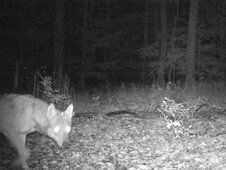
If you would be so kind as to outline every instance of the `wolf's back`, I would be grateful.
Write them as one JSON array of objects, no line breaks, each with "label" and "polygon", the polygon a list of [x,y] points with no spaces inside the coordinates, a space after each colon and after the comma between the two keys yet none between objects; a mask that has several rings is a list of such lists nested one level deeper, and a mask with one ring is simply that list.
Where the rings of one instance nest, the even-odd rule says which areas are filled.
[{"label": "wolf's back", "polygon": [[6,94],[8,95],[1,96],[0,99],[0,131],[7,136],[7,133],[11,132],[11,131],[19,133],[30,133],[34,131],[36,126],[37,121],[42,123],[44,118],[43,114],[47,112],[48,104],[41,100],[37,99],[30,95]]}]

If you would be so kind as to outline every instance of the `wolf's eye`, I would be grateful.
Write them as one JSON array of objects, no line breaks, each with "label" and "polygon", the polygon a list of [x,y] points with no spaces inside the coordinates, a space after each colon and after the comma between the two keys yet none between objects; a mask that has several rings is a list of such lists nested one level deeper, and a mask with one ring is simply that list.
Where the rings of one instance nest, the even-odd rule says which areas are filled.
[{"label": "wolf's eye", "polygon": [[54,132],[57,133],[58,133],[60,128],[61,127],[57,126],[55,127],[54,128]]},{"label": "wolf's eye", "polygon": [[67,126],[65,130],[66,130],[67,133],[69,133],[71,129],[71,127]]}]

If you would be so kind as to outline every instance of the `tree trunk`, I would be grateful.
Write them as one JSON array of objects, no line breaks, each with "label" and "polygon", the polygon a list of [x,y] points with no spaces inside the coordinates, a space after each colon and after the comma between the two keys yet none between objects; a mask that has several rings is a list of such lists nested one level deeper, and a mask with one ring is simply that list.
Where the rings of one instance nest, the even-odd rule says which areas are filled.
[{"label": "tree trunk", "polygon": [[145,9],[144,24],[144,46],[147,47],[148,41],[148,7],[149,5],[148,0],[146,0],[145,5]]},{"label": "tree trunk", "polygon": [[53,70],[54,68],[53,74],[54,72],[53,77],[54,84],[58,90],[59,88],[60,90],[60,83],[62,79],[63,69],[64,61],[63,63],[64,47],[64,0],[56,0],[56,11],[55,32],[55,39],[54,46],[55,50],[54,57],[54,62]]},{"label": "tree trunk", "polygon": [[15,83],[13,88],[14,92],[24,92],[26,90],[24,86],[24,81],[25,83],[24,76],[25,78],[24,73],[24,34],[25,30],[24,25],[24,7],[25,5],[23,1],[22,1],[20,10],[20,19],[19,38],[20,38],[19,43],[20,48],[19,50],[20,54],[19,61],[17,61],[16,66],[14,83]]},{"label": "tree trunk", "polygon": [[195,51],[196,33],[196,25],[198,18],[199,0],[191,0],[190,11],[189,21],[188,34],[187,46],[186,71],[185,89],[189,90],[194,88],[195,86]]},{"label": "tree trunk", "polygon": [[226,33],[225,29],[226,25],[226,4],[223,0],[222,2],[222,8],[223,6],[222,12],[221,27],[221,43],[222,41],[221,46],[222,52],[221,57],[222,55],[222,62],[224,67],[223,72],[222,78],[223,76],[225,79],[226,75],[226,65],[225,61],[226,51]]},{"label": "tree trunk", "polygon": [[159,35],[160,31],[159,30],[160,22],[159,17],[160,19],[160,14],[159,3],[155,3],[154,2],[155,6],[152,6],[152,11],[153,11],[152,13],[153,17],[152,15],[153,19],[152,23],[153,27],[153,34],[152,36],[154,37],[154,41],[152,42],[157,42],[155,41],[159,42],[159,37],[160,39]]},{"label": "tree trunk", "polygon": [[88,26],[87,24],[88,20],[87,22],[88,16],[87,17],[88,13],[88,10],[87,12],[88,8],[88,4],[87,0],[85,0],[85,4],[84,11],[83,15],[84,15],[83,21],[82,38],[82,53],[80,65],[80,83],[83,90],[84,90],[86,82],[85,84],[85,80],[86,70],[87,64],[86,64],[87,62],[87,51],[88,53],[87,42]]},{"label": "tree trunk", "polygon": [[[148,8],[149,4],[148,0],[146,0],[145,5],[144,21],[144,41],[143,43],[145,48],[147,47],[148,43]],[[147,82],[147,69],[148,71],[147,67],[148,63],[147,64],[147,59],[148,58],[144,57],[142,63],[142,82],[145,83]]]},{"label": "tree trunk", "polygon": [[172,40],[172,45],[173,61],[174,66],[175,67],[171,66],[168,73],[169,74],[168,81],[169,83],[169,81],[174,82],[176,81],[175,68],[176,70],[175,55],[173,55],[177,52],[175,50],[176,46],[175,48],[176,33],[177,29],[177,25],[179,14],[179,2],[181,1],[177,0],[175,1],[176,5],[176,13],[174,21],[173,31]]},{"label": "tree trunk", "polygon": [[[160,1],[161,5],[161,10],[160,8],[161,14],[161,45],[160,58],[160,62],[164,61],[165,57],[166,59],[167,42],[167,13],[166,8],[167,4],[167,0],[162,0]],[[164,66],[160,66],[159,70],[158,71],[158,82],[160,86],[163,86],[165,83],[164,76],[165,78],[164,71]]]},{"label": "tree trunk", "polygon": [[14,79],[13,90],[14,93],[18,92],[19,82],[19,70],[20,72],[19,66],[19,62],[16,62],[15,67]]}]

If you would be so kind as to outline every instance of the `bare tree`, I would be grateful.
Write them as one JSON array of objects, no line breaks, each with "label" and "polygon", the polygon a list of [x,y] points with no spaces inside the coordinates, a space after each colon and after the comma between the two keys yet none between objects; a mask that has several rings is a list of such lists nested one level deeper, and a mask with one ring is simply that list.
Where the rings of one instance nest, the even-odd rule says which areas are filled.
[{"label": "bare tree", "polygon": [[54,56],[54,60],[53,65],[54,63],[53,70],[54,80],[53,80],[56,87],[57,88],[59,89],[60,87],[60,83],[62,79],[63,73],[63,69],[64,61],[63,63],[64,49],[64,6],[65,4],[64,0],[56,0],[56,11],[55,30],[55,36],[54,47],[55,51]]},{"label": "bare tree", "polygon": [[144,46],[146,47],[148,43],[148,18],[149,20],[148,16],[149,12],[148,14],[149,1],[147,0],[145,2],[145,9],[144,24]]},{"label": "bare tree", "polygon": [[190,11],[189,21],[188,34],[187,47],[186,70],[187,68],[185,84],[185,89],[189,89],[194,87],[195,85],[195,47],[197,27],[196,23],[197,23],[198,18],[199,0],[191,0]]},{"label": "bare tree", "polygon": [[[148,14],[149,16],[149,0],[146,0],[145,3],[144,19],[144,33],[143,31],[144,35],[143,33],[144,37],[144,41],[143,43],[144,47],[147,47],[148,43],[148,30],[149,32],[148,27],[149,19]],[[142,63],[142,82],[145,83],[146,83],[147,79],[148,65],[148,61],[146,57],[144,57]]]},{"label": "bare tree", "polygon": [[88,0],[85,0],[84,2],[83,19],[82,36],[82,53],[80,65],[80,80],[81,86],[83,89],[84,91],[85,85],[85,78],[86,80],[85,76],[86,74],[87,60],[87,55],[88,51],[86,50],[88,50],[87,43],[88,25]]},{"label": "bare tree", "polygon": [[[161,5],[160,9],[161,13],[161,46],[160,57],[160,61],[163,61],[164,60],[166,56],[167,44],[167,13],[166,9],[167,5],[167,0],[160,0],[160,5]],[[165,83],[164,76],[165,78],[164,71],[164,66],[160,66],[159,70],[158,71],[158,82],[160,85],[164,85]]]}]

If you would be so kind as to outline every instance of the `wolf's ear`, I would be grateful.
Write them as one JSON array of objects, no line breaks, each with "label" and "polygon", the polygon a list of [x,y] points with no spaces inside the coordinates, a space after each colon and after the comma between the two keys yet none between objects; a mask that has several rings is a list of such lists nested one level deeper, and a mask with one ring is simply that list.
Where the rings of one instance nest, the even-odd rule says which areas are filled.
[{"label": "wolf's ear", "polygon": [[70,104],[67,108],[64,113],[65,116],[66,114],[66,116],[71,118],[74,114],[73,109],[73,107],[74,109],[73,104]]},{"label": "wolf's ear", "polygon": [[49,105],[47,111],[47,118],[50,119],[54,117],[55,115],[56,117],[57,112],[54,104],[53,103]]}]

